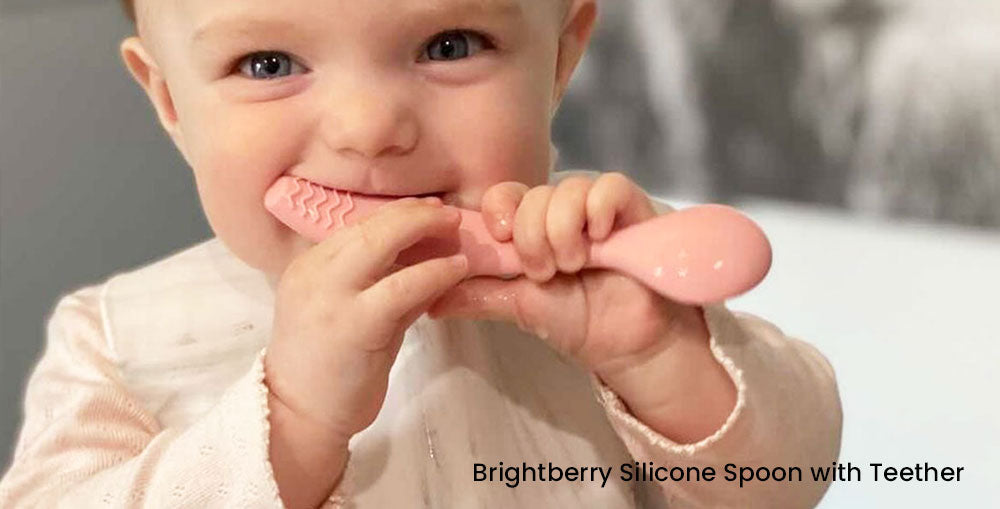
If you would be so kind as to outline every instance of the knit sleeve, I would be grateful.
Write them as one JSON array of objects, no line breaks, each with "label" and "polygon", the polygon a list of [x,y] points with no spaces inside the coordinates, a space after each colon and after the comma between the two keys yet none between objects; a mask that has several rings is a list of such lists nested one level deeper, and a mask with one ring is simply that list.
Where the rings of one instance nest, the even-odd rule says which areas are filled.
[{"label": "knit sleeve", "polygon": [[[185,428],[163,428],[123,384],[116,361],[107,343],[99,303],[101,286],[93,286],[64,297],[56,306],[47,325],[47,345],[27,384],[24,406],[25,416],[10,469],[0,481],[0,508],[39,507],[230,507],[257,508],[282,506],[268,456],[269,432],[267,388],[263,381],[262,349],[248,371],[228,388],[213,408]],[[333,496],[327,506],[338,506]]]}]

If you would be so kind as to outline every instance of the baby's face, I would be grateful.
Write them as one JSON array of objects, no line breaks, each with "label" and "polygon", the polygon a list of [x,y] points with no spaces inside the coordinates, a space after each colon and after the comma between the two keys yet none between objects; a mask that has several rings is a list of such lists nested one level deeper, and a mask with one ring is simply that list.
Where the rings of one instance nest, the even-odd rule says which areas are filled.
[{"label": "baby's face", "polygon": [[282,175],[298,176],[332,188],[382,195],[439,194],[449,204],[477,210],[483,193],[493,184],[514,179],[532,186],[545,183],[550,165],[550,121],[566,82],[557,70],[566,22],[556,0],[285,0],[277,4],[271,0],[147,0],[139,4],[140,32],[152,73],[163,77],[158,100],[155,83],[151,93],[162,121],[194,171],[202,204],[213,230],[237,256],[253,266],[275,275],[310,244],[264,210],[264,192]]}]

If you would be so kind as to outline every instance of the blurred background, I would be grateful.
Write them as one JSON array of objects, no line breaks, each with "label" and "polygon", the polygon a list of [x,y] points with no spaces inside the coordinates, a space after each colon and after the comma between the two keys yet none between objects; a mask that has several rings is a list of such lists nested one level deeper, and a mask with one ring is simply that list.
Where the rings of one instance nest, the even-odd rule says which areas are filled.
[{"label": "blurred background", "polygon": [[[988,446],[1000,424],[991,389],[1000,385],[993,368],[1000,356],[997,329],[986,322],[996,311],[996,288],[1000,283],[1000,0],[604,0],[598,33],[557,119],[555,136],[562,168],[588,168],[628,172],[650,192],[678,204],[711,201],[737,205],[766,229],[776,250],[773,271],[759,288],[728,306],[764,316],[789,333],[818,345],[838,372],[845,412],[843,460],[857,463],[930,461],[967,466],[971,479],[964,484],[893,487],[868,482],[835,484],[824,507],[883,507],[905,502],[914,507],[983,505],[990,479],[1000,473],[1000,458]],[[0,469],[5,469],[20,420],[24,382],[44,344],[43,325],[60,294],[172,253],[210,236],[187,169],[158,126],[145,99],[118,61],[117,44],[131,29],[114,0],[0,0]]]},{"label": "blurred background", "polygon": [[1000,2],[993,0],[637,0],[604,2],[602,27],[559,120],[557,136],[566,164],[628,170],[654,191],[693,193],[723,200],[736,196],[753,195],[847,209],[867,215],[917,219],[991,228],[1000,227]]}]

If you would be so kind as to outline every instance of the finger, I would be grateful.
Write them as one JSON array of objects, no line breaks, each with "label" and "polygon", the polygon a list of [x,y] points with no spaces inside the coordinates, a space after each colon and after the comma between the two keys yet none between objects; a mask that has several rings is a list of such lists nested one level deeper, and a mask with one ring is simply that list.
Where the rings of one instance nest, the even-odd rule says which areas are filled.
[{"label": "finger", "polygon": [[479,320],[498,320],[516,322],[519,327],[526,328],[516,299],[526,291],[524,285],[531,282],[523,278],[506,281],[494,278],[478,277],[463,282],[446,292],[429,307],[428,314],[433,318],[456,317]]},{"label": "finger", "polygon": [[350,238],[336,255],[336,271],[333,277],[339,277],[361,291],[383,278],[401,251],[428,237],[442,237],[455,232],[461,220],[460,213],[453,207],[444,207],[419,202],[394,206],[390,203],[350,229]]},{"label": "finger", "polygon": [[557,268],[564,273],[575,273],[582,269],[589,257],[589,238],[583,233],[587,218],[586,203],[588,194],[593,182],[586,177],[573,177],[563,180],[553,192],[546,217],[546,226],[549,242],[553,251]]},{"label": "finger", "polygon": [[524,197],[515,215],[513,238],[516,249],[521,259],[525,274],[530,279],[541,282],[549,280],[556,274],[556,268],[554,258],[547,236],[546,227],[546,218],[549,202],[554,189],[550,186],[539,186],[530,190]]},{"label": "finger", "polygon": [[482,198],[482,215],[487,228],[497,241],[504,242],[511,240],[513,232],[514,215],[524,196],[530,189],[527,185],[520,182],[505,182],[490,187]]},{"label": "finger", "polygon": [[617,172],[602,174],[594,183],[588,196],[586,205],[588,233],[592,241],[605,240],[615,227],[623,228],[649,219],[656,216],[656,212],[644,191],[623,174]]},{"label": "finger", "polygon": [[428,313],[434,320],[447,317],[477,320],[494,320],[514,323],[522,330],[536,335],[563,353],[571,353],[569,345],[559,343],[570,338],[579,338],[585,335],[588,324],[574,313],[566,313],[567,309],[585,309],[585,299],[576,282],[576,276],[560,275],[547,282],[539,283],[523,278],[507,281],[494,278],[480,277],[466,280],[449,290],[428,309]]},{"label": "finger", "polygon": [[399,324],[412,322],[443,294],[464,279],[468,273],[468,259],[463,253],[448,257],[432,259],[401,269],[382,279],[358,295],[362,305],[370,309],[378,307],[384,316],[386,325],[395,327]]}]

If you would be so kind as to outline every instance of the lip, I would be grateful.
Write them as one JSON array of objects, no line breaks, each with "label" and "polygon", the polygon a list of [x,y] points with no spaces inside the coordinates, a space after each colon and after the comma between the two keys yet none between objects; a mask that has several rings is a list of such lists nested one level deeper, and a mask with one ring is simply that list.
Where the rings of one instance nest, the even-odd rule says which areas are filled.
[{"label": "lip", "polygon": [[434,197],[443,198],[447,191],[426,192],[420,193],[401,192],[397,194],[395,193],[377,192],[361,189],[354,188],[347,186],[334,185],[326,181],[307,177],[291,173],[289,176],[307,181],[311,183],[325,188],[329,190],[333,190],[350,193],[356,195],[363,195],[369,197],[378,198],[399,199],[409,197],[415,197],[419,198],[428,197]]}]

